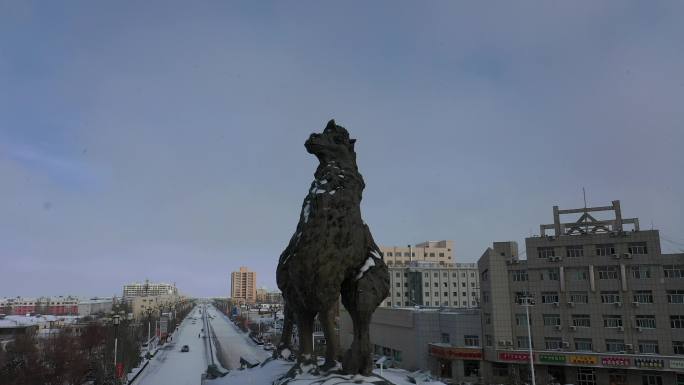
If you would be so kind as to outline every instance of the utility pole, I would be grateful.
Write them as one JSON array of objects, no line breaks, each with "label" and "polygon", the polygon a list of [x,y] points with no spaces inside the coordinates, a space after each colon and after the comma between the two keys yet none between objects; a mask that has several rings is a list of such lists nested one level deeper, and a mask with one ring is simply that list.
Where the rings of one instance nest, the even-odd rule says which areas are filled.
[{"label": "utility pole", "polygon": [[527,325],[528,349],[531,375],[531,379],[532,385],[536,385],[533,354],[531,335],[530,321],[529,312],[529,307],[534,305],[534,300],[531,296],[521,297],[521,305],[525,307],[526,311]]}]

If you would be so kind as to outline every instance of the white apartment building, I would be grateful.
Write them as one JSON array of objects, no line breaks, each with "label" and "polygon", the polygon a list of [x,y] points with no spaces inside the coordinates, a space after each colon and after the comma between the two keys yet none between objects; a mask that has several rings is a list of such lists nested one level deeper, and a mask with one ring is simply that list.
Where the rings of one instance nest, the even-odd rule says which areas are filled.
[{"label": "white apartment building", "polygon": [[398,266],[407,266],[414,261],[418,261],[433,262],[445,266],[453,265],[455,263],[453,241],[451,240],[443,240],[439,241],[426,241],[413,246],[409,245],[404,247],[398,246],[379,246],[385,262],[389,267]]},{"label": "white apartment building", "polygon": [[404,267],[389,267],[390,281],[390,294],[380,306],[389,307],[423,306],[430,307],[479,308],[479,277],[477,263],[460,263],[447,266],[435,262],[415,261]]}]

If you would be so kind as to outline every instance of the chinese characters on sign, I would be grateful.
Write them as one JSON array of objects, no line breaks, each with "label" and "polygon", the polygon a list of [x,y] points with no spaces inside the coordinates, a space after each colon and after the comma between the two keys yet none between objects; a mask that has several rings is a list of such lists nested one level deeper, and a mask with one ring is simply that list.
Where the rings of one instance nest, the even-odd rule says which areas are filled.
[{"label": "chinese characters on sign", "polygon": [[539,360],[540,362],[549,363],[565,363],[567,358],[563,355],[551,354],[540,354],[539,356]]},{"label": "chinese characters on sign", "polygon": [[650,368],[659,369],[664,367],[664,360],[660,359],[646,358],[637,358],[633,361],[635,361],[635,366],[641,368]]},{"label": "chinese characters on sign", "polygon": [[609,366],[618,366],[625,367],[630,366],[630,360],[629,358],[621,357],[614,357],[608,356],[610,357],[603,357],[601,360],[602,365]]},{"label": "chinese characters on sign", "polygon": [[457,348],[451,347],[430,345],[429,350],[430,355],[442,358],[453,359],[470,359],[468,360],[476,359],[478,360],[482,358],[482,354],[481,350],[477,349]]},{"label": "chinese characters on sign", "polygon": [[598,361],[597,357],[593,356],[583,355],[572,355],[568,357],[571,364],[588,365],[595,365],[599,362]]},{"label": "chinese characters on sign", "polygon": [[499,355],[499,359],[503,361],[529,361],[530,357],[529,353],[522,353],[504,352],[500,352]]}]

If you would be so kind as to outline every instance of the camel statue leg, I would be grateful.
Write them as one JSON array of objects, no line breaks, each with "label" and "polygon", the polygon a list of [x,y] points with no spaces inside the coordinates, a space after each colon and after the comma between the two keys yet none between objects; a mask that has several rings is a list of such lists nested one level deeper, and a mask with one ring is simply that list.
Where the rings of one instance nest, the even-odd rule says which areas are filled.
[{"label": "camel statue leg", "polygon": [[326,311],[319,313],[320,320],[322,324],[323,329],[326,340],[326,349],[325,362],[321,369],[326,371],[336,367],[336,356],[338,344],[337,337],[335,330],[335,307],[336,303]]},{"label": "camel statue leg", "polygon": [[289,306],[285,305],[283,311],[284,317],[283,324],[283,328],[281,338],[277,348],[273,353],[273,357],[277,358],[282,355],[282,351],[286,349],[290,350],[291,355],[291,346],[293,326],[293,315],[291,311]]},{"label": "camel statue leg", "polygon": [[313,343],[313,333],[315,314],[305,313],[303,314],[299,314],[297,318],[297,323],[299,338],[299,357],[298,362],[308,364],[312,363]]}]

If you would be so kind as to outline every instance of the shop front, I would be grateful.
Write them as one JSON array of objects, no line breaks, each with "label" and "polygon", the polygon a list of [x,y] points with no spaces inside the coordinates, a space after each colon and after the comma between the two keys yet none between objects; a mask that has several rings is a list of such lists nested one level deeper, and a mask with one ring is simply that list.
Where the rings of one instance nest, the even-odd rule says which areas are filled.
[{"label": "shop front", "polygon": [[436,364],[437,372],[441,378],[450,379],[459,382],[478,382],[481,376],[482,350],[477,348],[454,347],[448,344],[433,343],[435,344],[429,344],[429,354]]}]

